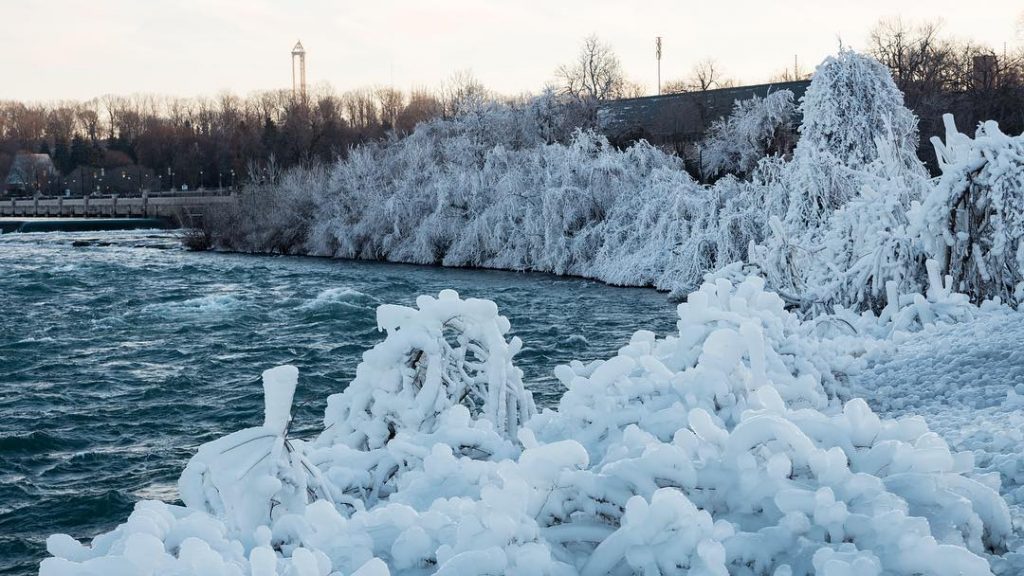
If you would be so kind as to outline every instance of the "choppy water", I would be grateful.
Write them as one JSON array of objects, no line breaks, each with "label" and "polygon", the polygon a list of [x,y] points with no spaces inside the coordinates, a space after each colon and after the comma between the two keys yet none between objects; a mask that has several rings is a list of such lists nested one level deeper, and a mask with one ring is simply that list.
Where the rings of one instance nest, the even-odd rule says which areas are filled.
[{"label": "choppy water", "polygon": [[[125,233],[0,235],[0,573],[33,574],[45,552],[45,536],[60,531],[85,539],[123,522],[138,499],[153,498],[176,501],[176,478],[198,445],[239,428],[260,424],[263,413],[259,373],[281,363],[294,363],[301,371],[295,414],[297,435],[316,434],[327,395],[341,390],[353,376],[362,352],[380,340],[373,311],[380,302],[412,305],[417,295],[452,287],[463,295],[494,299],[526,345],[517,360],[540,403],[552,405],[561,391],[550,372],[557,363],[607,357],[641,327],[663,334],[674,329],[675,311],[664,295],[651,290],[614,288],[590,281],[551,276],[288,257],[260,257],[179,251],[171,234]],[[105,246],[72,247],[73,240],[100,239]]]}]

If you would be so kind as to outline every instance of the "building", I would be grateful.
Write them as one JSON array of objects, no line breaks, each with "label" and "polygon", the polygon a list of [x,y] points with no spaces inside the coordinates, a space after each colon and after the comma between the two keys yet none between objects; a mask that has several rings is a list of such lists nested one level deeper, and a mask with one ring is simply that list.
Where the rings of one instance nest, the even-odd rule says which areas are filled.
[{"label": "building", "polygon": [[27,153],[18,153],[13,160],[4,185],[4,195],[32,195],[38,192],[45,192],[60,176],[49,154]]},{"label": "building", "polygon": [[801,80],[655,96],[606,101],[600,104],[598,110],[598,122],[600,130],[614,143],[621,144],[643,139],[653,144],[672,148],[681,153],[687,146],[699,141],[712,122],[730,114],[736,101],[749,99],[755,96],[764,97],[779,90],[790,90],[797,99],[801,98],[810,84],[810,80]]},{"label": "building", "polygon": [[992,54],[973,55],[972,64],[972,83],[971,88],[975,90],[991,90],[995,88],[997,84],[999,65],[996,55]]}]

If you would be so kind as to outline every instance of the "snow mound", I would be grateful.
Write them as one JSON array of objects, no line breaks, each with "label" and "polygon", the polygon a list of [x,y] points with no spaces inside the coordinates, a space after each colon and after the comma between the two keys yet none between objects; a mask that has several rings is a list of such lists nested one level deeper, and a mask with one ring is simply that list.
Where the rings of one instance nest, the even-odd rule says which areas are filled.
[{"label": "snow mound", "polygon": [[834,392],[839,367],[856,366],[859,350],[847,337],[823,338],[815,323],[801,321],[755,276],[735,284],[722,277],[706,283],[679,306],[678,333],[662,338],[641,330],[612,359],[557,367],[556,375],[568,388],[557,409],[536,414],[512,359],[519,346],[493,302],[460,298],[452,291],[418,299],[416,308],[380,306],[377,319],[387,338],[366,354],[349,389],[329,399],[323,434],[310,444],[288,438],[288,409],[298,374],[290,366],[265,372],[266,423],[203,445],[181,476],[180,487],[186,507],[141,501],[126,523],[85,546],[64,535],[51,536],[41,575],[170,573],[181,574],[667,574],[715,575],[992,574],[988,559],[1004,551],[1011,529],[1009,511],[990,479],[975,477],[972,454],[955,452],[919,418],[882,419],[860,398],[840,403]]}]

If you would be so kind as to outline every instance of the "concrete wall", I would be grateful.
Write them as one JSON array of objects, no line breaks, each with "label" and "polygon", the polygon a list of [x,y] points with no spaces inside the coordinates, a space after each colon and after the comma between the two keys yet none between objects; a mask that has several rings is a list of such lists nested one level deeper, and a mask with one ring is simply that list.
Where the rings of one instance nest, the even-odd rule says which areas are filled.
[{"label": "concrete wall", "polygon": [[682,145],[698,141],[712,122],[731,113],[735,101],[749,99],[755,96],[764,97],[779,90],[791,90],[798,100],[806,91],[809,81],[794,81],[657,96],[617,100],[601,103],[598,110],[598,122],[601,130],[612,142],[618,142],[645,139],[653,144],[675,146],[681,149]]}]

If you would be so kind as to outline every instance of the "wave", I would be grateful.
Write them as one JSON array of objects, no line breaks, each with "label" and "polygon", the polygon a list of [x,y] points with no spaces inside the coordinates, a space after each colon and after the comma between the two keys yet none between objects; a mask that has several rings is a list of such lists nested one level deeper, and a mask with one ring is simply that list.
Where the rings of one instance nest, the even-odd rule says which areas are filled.
[{"label": "wave", "polygon": [[236,296],[229,294],[211,294],[209,295],[178,301],[155,304],[144,307],[141,311],[146,314],[166,316],[177,318],[186,317],[219,317],[236,311],[244,306],[245,302]]},{"label": "wave", "polygon": [[297,309],[308,312],[319,312],[340,307],[346,307],[364,310],[373,310],[379,299],[349,287],[338,287],[323,290],[312,299],[300,305]]}]

